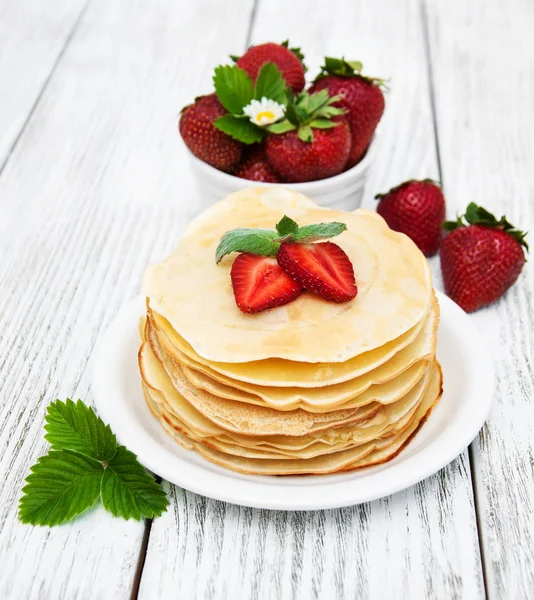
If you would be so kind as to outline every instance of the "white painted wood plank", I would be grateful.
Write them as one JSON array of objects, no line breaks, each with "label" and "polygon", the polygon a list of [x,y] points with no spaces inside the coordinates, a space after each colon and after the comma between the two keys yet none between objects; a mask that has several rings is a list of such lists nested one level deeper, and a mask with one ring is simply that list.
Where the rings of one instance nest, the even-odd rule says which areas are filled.
[{"label": "white painted wood plank", "polygon": [[[384,500],[339,510],[301,513],[253,510],[206,499],[170,486],[173,510],[153,523],[140,589],[140,598],[262,599],[403,598],[482,598],[484,593],[467,453],[429,480]],[[363,59],[368,73],[392,77],[386,120],[382,129],[381,150],[369,176],[363,204],[372,207],[374,194],[410,177],[438,176],[419,3],[383,0],[379,3],[330,1],[259,1],[252,38],[255,42],[289,39],[316,57],[325,53]],[[233,43],[227,51],[238,52],[241,46]]]},{"label": "white painted wood plank", "polygon": [[79,397],[91,402],[89,359],[95,342],[124,301],[138,292],[143,268],[172,246],[197,205],[186,187],[190,183],[176,129],[178,111],[190,98],[192,89],[201,90],[209,84],[209,67],[223,58],[234,40],[244,37],[252,4],[247,1],[232,10],[205,2],[93,0],[53,75],[0,178],[0,351],[1,378],[0,383],[0,598],[129,598],[132,591],[145,524],[111,519],[101,509],[73,524],[51,530],[20,525],[16,517],[16,506],[27,469],[45,449],[42,428],[45,406],[56,397]]},{"label": "white painted wood plank", "polygon": [[66,45],[87,0],[49,0],[45,2],[36,2],[32,0],[0,0],[0,169],[19,134],[41,91]]},{"label": "white painted wood plank", "polygon": [[[452,208],[463,209],[469,201],[476,201],[499,214],[506,213],[513,223],[534,233],[534,173],[532,169],[534,150],[534,40],[531,33],[534,22],[534,5],[527,0],[507,4],[498,2],[443,2],[428,0],[427,6],[442,165],[447,197]],[[489,598],[530,598],[534,588],[534,477],[532,464],[534,419],[533,332],[534,271],[531,259],[515,287],[498,303],[475,314],[473,318],[484,336],[493,357],[497,376],[497,393],[490,420],[474,446],[475,476]]]}]

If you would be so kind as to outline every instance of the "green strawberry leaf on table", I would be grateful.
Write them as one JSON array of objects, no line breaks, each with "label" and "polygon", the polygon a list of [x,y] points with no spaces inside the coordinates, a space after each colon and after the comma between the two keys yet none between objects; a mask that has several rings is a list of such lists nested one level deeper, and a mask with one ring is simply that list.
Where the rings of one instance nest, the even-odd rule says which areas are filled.
[{"label": "green strawberry leaf on table", "polygon": [[67,398],[67,402],[55,401],[48,406],[45,421],[46,439],[51,443],[51,449],[47,455],[40,457],[27,478],[19,505],[19,517],[22,522],[35,525],[58,525],[75,517],[94,505],[98,498],[102,499],[103,506],[113,514],[128,519],[154,518],[166,510],[168,501],[162,488],[137,460],[136,456],[123,446],[117,446],[116,438],[110,428],[95,413],[92,409],[80,401],[76,403]]},{"label": "green strawberry leaf on table", "polygon": [[100,489],[104,468],[100,461],[70,450],[51,450],[49,454],[39,458],[37,462],[31,469],[31,473],[26,480],[27,484],[22,490],[24,494],[20,502],[19,509],[20,520],[24,523],[53,526],[58,525],[71,519],[92,506],[100,495]]},{"label": "green strawberry leaf on table", "polygon": [[301,227],[292,219],[286,215],[276,224],[275,230],[248,228],[239,228],[226,232],[222,237],[216,250],[216,264],[220,262],[224,256],[234,252],[245,252],[265,256],[275,256],[282,242],[309,243],[321,239],[325,239],[337,236],[347,229],[346,224],[339,222],[321,223],[305,225]]},{"label": "green strawberry leaf on table", "polygon": [[45,419],[45,438],[51,445],[52,449],[58,449],[67,448],[95,458],[100,461],[109,461],[115,454],[117,450],[117,441],[109,426],[105,424],[91,409],[80,401],[75,403],[68,398],[66,402],[57,401],[51,403],[48,407]]},{"label": "green strawberry leaf on table", "polygon": [[114,515],[127,519],[132,518],[138,520],[158,516],[166,510],[167,500],[165,493],[161,488],[139,463],[135,455],[123,446],[119,446],[115,455],[109,462],[103,474],[101,486],[102,505]]}]

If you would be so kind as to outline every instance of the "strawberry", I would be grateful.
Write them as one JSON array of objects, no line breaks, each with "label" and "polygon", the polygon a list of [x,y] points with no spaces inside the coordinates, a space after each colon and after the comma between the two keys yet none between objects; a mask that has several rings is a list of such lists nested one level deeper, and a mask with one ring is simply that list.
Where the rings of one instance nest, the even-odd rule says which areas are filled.
[{"label": "strawberry", "polygon": [[436,183],[429,179],[421,181],[411,180],[403,183],[384,194],[379,194],[375,197],[380,200],[377,211],[385,220],[391,229],[401,232],[409,236],[426,256],[431,256],[438,251],[442,236],[442,226],[445,216],[445,200],[442,190]]},{"label": "strawberry", "polygon": [[259,144],[256,144],[247,149],[243,162],[239,165],[235,175],[241,178],[258,182],[277,183],[281,181],[268,163],[263,146]]},{"label": "strawberry", "polygon": [[304,243],[284,242],[280,247],[276,256],[278,263],[287,274],[307,291],[317,294],[327,300],[340,303],[352,300],[357,294],[357,288],[352,264],[346,253],[336,244],[331,242],[313,243]]},{"label": "strawberry", "polygon": [[214,123],[217,118],[226,114],[225,110],[215,94],[211,94],[197,98],[193,104],[188,106],[183,111],[179,123],[179,131],[188,149],[201,160],[222,171],[230,171],[239,163],[242,154],[243,144],[227,135],[215,127]]},{"label": "strawberry", "polygon": [[346,110],[346,117],[350,127],[352,138],[352,144],[347,164],[347,168],[354,166],[364,155],[371,141],[376,128],[383,114],[385,106],[384,96],[381,89],[384,85],[384,81],[379,79],[361,76],[362,65],[358,62],[325,57],[325,64],[309,91],[313,93],[326,89],[331,96],[339,97],[335,105]]},{"label": "strawberry", "polygon": [[471,203],[467,208],[465,215],[452,222],[446,222],[443,226],[449,232],[441,245],[440,256],[444,284],[446,293],[467,312],[472,312],[497,300],[512,286],[519,276],[525,262],[524,247],[528,252],[528,246],[525,239],[526,233],[517,230],[503,217],[499,220],[483,208]]},{"label": "strawberry", "polygon": [[287,103],[285,120],[268,127],[270,134],[267,138],[265,147],[268,162],[284,182],[302,182],[318,180],[339,174],[345,167],[351,147],[351,134],[342,110],[333,106],[334,98],[330,98],[325,90],[316,94],[310,95],[302,92],[294,103]]},{"label": "strawberry", "polygon": [[242,312],[251,314],[282,305],[292,301],[302,293],[302,287],[288,276],[280,267],[274,258],[248,253],[243,253],[236,258],[231,268],[231,279],[235,298],[237,305]]},{"label": "strawberry", "polygon": [[300,52],[300,49],[289,49],[287,40],[281,44],[271,43],[267,43],[256,46],[251,46],[242,57],[238,58],[236,62],[237,66],[241,68],[247,72],[254,81],[256,79],[261,68],[266,62],[272,62],[279,68],[286,83],[292,89],[294,93],[298,93],[305,87],[305,68],[302,61],[304,57]]}]

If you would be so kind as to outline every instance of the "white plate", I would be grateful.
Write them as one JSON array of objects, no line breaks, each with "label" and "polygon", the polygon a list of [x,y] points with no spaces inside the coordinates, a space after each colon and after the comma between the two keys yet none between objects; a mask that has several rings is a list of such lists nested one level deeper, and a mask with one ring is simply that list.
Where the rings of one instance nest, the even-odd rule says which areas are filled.
[{"label": "white plate", "polygon": [[138,339],[138,319],[144,312],[144,298],[139,298],[125,306],[97,346],[94,359],[93,387],[96,405],[100,416],[109,423],[121,442],[137,455],[145,466],[163,478],[191,491],[216,499],[247,506],[270,509],[299,510],[336,508],[373,500],[393,493],[410,486],[436,472],[463,451],[474,438],[488,416],[494,389],[494,374],[490,358],[482,338],[468,316],[450,299],[438,292],[441,309],[441,321],[438,339],[437,355],[443,369],[444,391],[442,399],[416,437],[396,458],[385,464],[349,473],[315,476],[285,477],[242,475],[210,463],[195,452],[183,449],[167,435],[147,407],[143,397],[137,363]]}]

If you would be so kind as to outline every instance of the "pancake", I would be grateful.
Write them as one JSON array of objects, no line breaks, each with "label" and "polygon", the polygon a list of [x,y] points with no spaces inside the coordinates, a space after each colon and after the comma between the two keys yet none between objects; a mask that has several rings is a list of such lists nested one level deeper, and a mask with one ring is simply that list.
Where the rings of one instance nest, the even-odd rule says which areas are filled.
[{"label": "pancake", "polygon": [[389,407],[377,424],[373,418],[363,424],[351,425],[332,429],[315,435],[298,437],[280,436],[250,437],[242,435],[229,434],[222,429],[215,432],[211,426],[208,431],[199,431],[186,415],[176,415],[166,401],[164,394],[146,386],[146,392],[159,406],[159,414],[172,428],[194,440],[226,453],[252,458],[278,458],[282,459],[301,458],[309,458],[338,451],[344,448],[354,447],[384,436],[392,435],[404,429],[411,421],[429,383],[431,374],[430,370],[416,394],[407,395],[404,399]]},{"label": "pancake", "polygon": [[[245,364],[210,362],[197,355],[192,348],[177,347],[174,342],[180,343],[175,336],[172,342],[167,334],[168,330],[163,329],[161,319],[149,310],[150,323],[155,327],[160,344],[175,361],[203,372],[215,379],[219,379],[218,374],[230,379],[265,387],[301,387],[314,389],[346,382],[353,380],[385,365],[373,383],[382,382],[392,378],[419,360],[430,357],[434,351],[439,320],[439,305],[436,298],[432,294],[432,302],[428,317],[407,334],[411,339],[391,342],[382,347],[353,358],[343,363],[325,363],[313,364],[276,359],[249,362]],[[323,391],[318,391],[319,396],[323,396]],[[366,380],[361,379],[359,385]]]},{"label": "pancake", "polygon": [[352,448],[307,459],[289,459],[271,458],[267,459],[247,458],[226,453],[194,440],[175,430],[165,420],[161,419],[162,426],[179,444],[188,449],[193,449],[215,464],[243,473],[269,475],[314,474],[323,474],[353,470],[380,464],[394,458],[413,438],[427,419],[442,393],[442,382],[441,369],[438,368],[409,424],[400,432]]},{"label": "pancake", "polygon": [[[369,419],[379,412],[380,407],[377,403],[361,408],[318,414],[309,413],[301,409],[283,412],[268,408],[245,404],[233,401],[211,397],[200,391],[188,393],[187,401],[179,388],[180,369],[178,365],[165,362],[163,367],[156,359],[149,344],[144,342],[139,351],[139,365],[143,381],[150,387],[157,391],[163,391],[166,398],[176,415],[188,410],[192,418],[199,418],[214,423],[226,430],[251,435],[304,435],[341,425]],[[194,407],[196,413],[191,412]]]},{"label": "pancake", "polygon": [[[203,359],[212,363],[241,363],[243,377],[253,361],[269,360],[272,368],[264,373],[263,386],[267,384],[282,366],[272,359],[304,363],[309,369],[309,363],[338,363],[343,366],[349,359],[377,350],[382,357],[382,348],[414,330],[429,312],[432,296],[430,272],[425,258],[409,238],[390,229],[376,212],[360,209],[350,213],[321,208],[300,194],[278,189],[257,188],[235,193],[208,209],[189,226],[174,252],[160,264],[150,266],[145,273],[143,287],[153,313],[167,320],[169,326],[165,332],[174,331]],[[243,314],[236,306],[229,277],[233,257],[226,256],[219,265],[215,265],[215,251],[221,237],[227,231],[237,227],[273,228],[285,213],[301,225],[329,221],[343,221],[349,228],[335,239],[353,262],[359,293],[352,302],[341,304],[329,302],[306,292],[289,304],[254,315]],[[318,381],[326,385],[335,381],[317,370]],[[352,371],[346,374],[346,380],[354,377]]]}]

